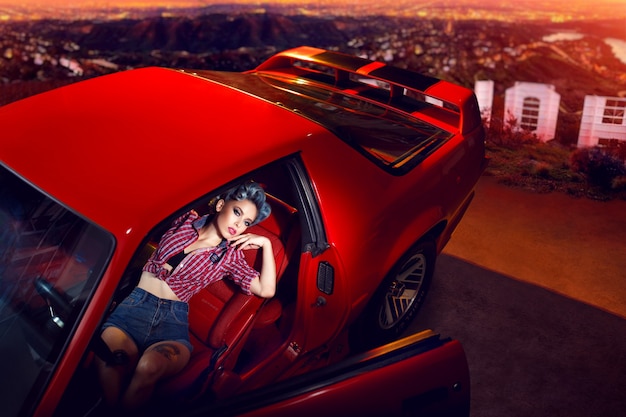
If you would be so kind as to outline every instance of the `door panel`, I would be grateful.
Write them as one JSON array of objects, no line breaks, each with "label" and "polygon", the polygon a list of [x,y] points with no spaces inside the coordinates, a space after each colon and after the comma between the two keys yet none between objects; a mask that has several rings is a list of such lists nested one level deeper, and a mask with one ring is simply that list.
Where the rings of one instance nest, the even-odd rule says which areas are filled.
[{"label": "door panel", "polygon": [[438,335],[430,331],[426,331],[352,357],[332,366],[282,382],[273,386],[238,396],[232,400],[206,408],[194,410],[187,415],[206,415],[219,416],[226,415],[288,417],[303,415],[346,416],[350,415],[371,416],[469,416],[469,376],[466,358],[463,349],[458,341],[441,339]]}]

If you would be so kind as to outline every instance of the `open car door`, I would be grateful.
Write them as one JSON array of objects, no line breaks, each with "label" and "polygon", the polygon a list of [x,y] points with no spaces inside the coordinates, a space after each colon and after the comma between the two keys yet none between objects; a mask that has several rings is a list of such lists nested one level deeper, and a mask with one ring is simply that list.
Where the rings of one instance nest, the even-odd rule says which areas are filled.
[{"label": "open car door", "polygon": [[162,404],[149,415],[158,415],[197,416],[270,416],[274,417],[311,416],[321,415],[332,416],[468,416],[470,408],[470,385],[467,361],[461,344],[457,340],[444,339],[434,332],[427,330],[363,353],[352,356],[340,363],[222,401],[211,401],[196,403],[194,407],[186,410],[168,410]]}]

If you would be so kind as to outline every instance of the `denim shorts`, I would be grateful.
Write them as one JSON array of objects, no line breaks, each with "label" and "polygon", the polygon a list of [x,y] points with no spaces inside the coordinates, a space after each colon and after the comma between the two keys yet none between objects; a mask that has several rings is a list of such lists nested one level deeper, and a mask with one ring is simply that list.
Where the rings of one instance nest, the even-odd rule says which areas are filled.
[{"label": "denim shorts", "polygon": [[140,288],[135,288],[115,309],[103,326],[103,330],[108,327],[117,327],[129,335],[134,341],[141,353],[150,346],[161,341],[174,341],[179,342],[188,347],[191,352],[193,348],[189,340],[188,321],[188,304],[181,301],[162,299]]}]

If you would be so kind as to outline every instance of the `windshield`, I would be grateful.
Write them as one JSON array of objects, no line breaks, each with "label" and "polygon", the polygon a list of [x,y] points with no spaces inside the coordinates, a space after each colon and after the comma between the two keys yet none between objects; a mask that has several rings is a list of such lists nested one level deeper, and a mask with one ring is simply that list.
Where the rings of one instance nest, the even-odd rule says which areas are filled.
[{"label": "windshield", "polygon": [[49,380],[80,315],[112,252],[114,241],[111,235],[77,215],[35,189],[0,165],[0,369],[0,403],[5,417],[28,414],[26,408],[34,404]]}]

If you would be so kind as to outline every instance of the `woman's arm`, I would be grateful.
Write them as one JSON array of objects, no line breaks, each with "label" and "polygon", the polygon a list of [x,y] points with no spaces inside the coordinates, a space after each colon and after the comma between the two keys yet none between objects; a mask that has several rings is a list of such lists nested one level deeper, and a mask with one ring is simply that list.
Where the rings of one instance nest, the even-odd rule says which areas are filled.
[{"label": "woman's arm", "polygon": [[241,250],[252,249],[261,249],[262,261],[262,265],[260,275],[252,280],[250,286],[250,290],[253,294],[263,298],[270,298],[275,295],[276,287],[276,269],[272,245],[270,240],[266,237],[250,234],[244,234],[232,240],[231,243]]}]

